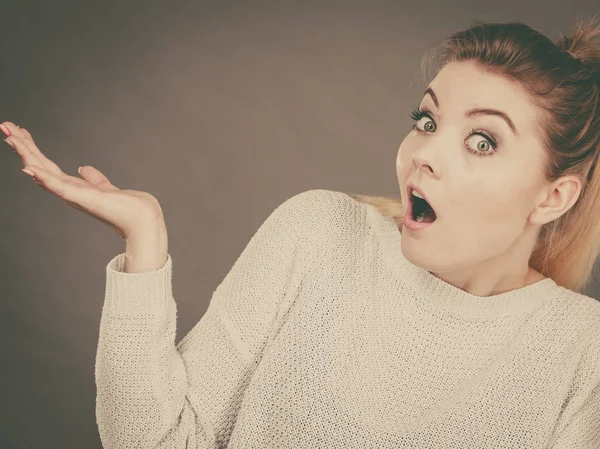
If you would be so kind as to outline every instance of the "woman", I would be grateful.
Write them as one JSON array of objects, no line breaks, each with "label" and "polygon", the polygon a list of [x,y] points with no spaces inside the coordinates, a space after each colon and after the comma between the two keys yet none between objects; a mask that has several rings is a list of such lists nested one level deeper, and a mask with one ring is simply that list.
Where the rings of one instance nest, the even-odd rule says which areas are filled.
[{"label": "woman", "polygon": [[96,363],[97,421],[104,448],[318,448],[600,448],[600,303],[578,291],[589,281],[600,246],[600,170],[593,170],[600,150],[600,45],[590,40],[600,33],[600,27],[590,21],[579,23],[572,35],[555,43],[522,23],[481,24],[453,35],[443,43],[439,69],[417,109],[410,113],[416,124],[400,145],[396,163],[401,199],[360,195],[317,189],[299,193],[278,206],[263,223],[212,296],[208,310],[194,328],[175,346],[177,308],[172,293],[172,260],[167,251],[166,229],[158,202],[151,194],[116,188],[97,169],[85,166],[81,179],[68,176],[39,151],[28,132],[10,122],[3,123],[7,139],[42,187],[111,226],[127,241],[127,250],[109,262]]}]

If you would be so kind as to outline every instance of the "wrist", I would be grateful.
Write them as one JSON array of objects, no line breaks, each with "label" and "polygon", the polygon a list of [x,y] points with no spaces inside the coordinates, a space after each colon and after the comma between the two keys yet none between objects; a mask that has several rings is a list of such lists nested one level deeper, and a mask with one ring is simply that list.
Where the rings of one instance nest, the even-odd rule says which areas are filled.
[{"label": "wrist", "polygon": [[129,273],[138,273],[155,271],[163,267],[167,260],[168,248],[168,239],[166,231],[158,227],[139,228],[126,239],[125,261],[123,271]]}]

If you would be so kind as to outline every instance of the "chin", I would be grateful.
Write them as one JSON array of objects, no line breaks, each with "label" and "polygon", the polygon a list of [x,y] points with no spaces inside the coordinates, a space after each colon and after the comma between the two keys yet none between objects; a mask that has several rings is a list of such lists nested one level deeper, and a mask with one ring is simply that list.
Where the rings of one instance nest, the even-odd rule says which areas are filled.
[{"label": "chin", "polygon": [[427,254],[428,252],[423,250],[423,247],[421,243],[410,238],[407,231],[403,237],[401,241],[401,250],[405,258],[415,265],[425,268],[425,266],[429,264],[431,258]]}]

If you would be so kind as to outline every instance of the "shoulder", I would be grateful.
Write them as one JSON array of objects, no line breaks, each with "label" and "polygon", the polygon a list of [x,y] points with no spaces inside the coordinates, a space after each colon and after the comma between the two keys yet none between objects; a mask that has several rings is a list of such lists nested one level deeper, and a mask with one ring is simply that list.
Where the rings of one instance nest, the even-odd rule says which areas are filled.
[{"label": "shoulder", "polygon": [[338,191],[323,189],[310,189],[296,194],[282,202],[276,209],[278,215],[283,215],[290,218],[299,232],[309,232],[318,230],[322,232],[329,230],[339,230],[348,227],[357,221],[364,212],[359,203],[346,193]]},{"label": "shoulder", "polygon": [[590,330],[592,343],[595,347],[595,351],[598,356],[600,362],[600,301],[587,295],[573,292],[575,297],[579,299],[582,315],[587,317],[586,323]]},{"label": "shoulder", "polygon": [[564,291],[561,299],[562,305],[559,310],[568,329],[562,329],[571,335],[575,344],[585,349],[594,358],[600,369],[600,301],[585,294],[581,293],[563,287],[559,287]]},{"label": "shoulder", "polygon": [[323,212],[327,212],[340,207],[344,210],[350,207],[357,207],[359,203],[346,193],[339,191],[324,189],[309,189],[296,194],[284,201],[281,205],[290,204],[299,205],[303,205],[311,207],[320,207],[327,206]]},{"label": "shoulder", "polygon": [[588,295],[568,289],[564,287],[560,287],[563,291],[562,299],[565,305],[569,310],[571,315],[579,319],[593,329],[595,328],[599,337],[600,337],[600,301]]},{"label": "shoulder", "polygon": [[576,313],[581,320],[577,335],[579,337],[582,350],[579,362],[579,368],[593,385],[600,385],[600,301],[584,294],[569,290],[568,299],[572,301]]}]

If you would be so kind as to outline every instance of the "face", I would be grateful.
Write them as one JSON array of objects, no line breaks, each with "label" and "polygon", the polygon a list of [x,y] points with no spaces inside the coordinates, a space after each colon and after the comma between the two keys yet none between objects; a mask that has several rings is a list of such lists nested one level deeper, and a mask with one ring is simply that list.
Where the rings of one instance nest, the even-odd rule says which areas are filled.
[{"label": "face", "polygon": [[[412,232],[405,225],[402,230],[402,251],[410,261],[430,271],[442,272],[466,268],[511,251],[529,227],[528,218],[539,201],[543,175],[544,150],[541,145],[536,122],[537,113],[524,91],[515,83],[483,71],[473,63],[460,61],[446,64],[429,85],[438,101],[437,107],[431,94],[425,94],[418,108],[425,114],[415,122],[415,128],[402,141],[397,154],[396,166],[402,201],[405,213],[409,203],[407,187],[409,181],[419,186],[428,198],[438,217],[427,229]],[[498,115],[475,114],[469,117],[464,114],[474,108],[495,109],[504,112],[515,127],[515,131]]]}]

